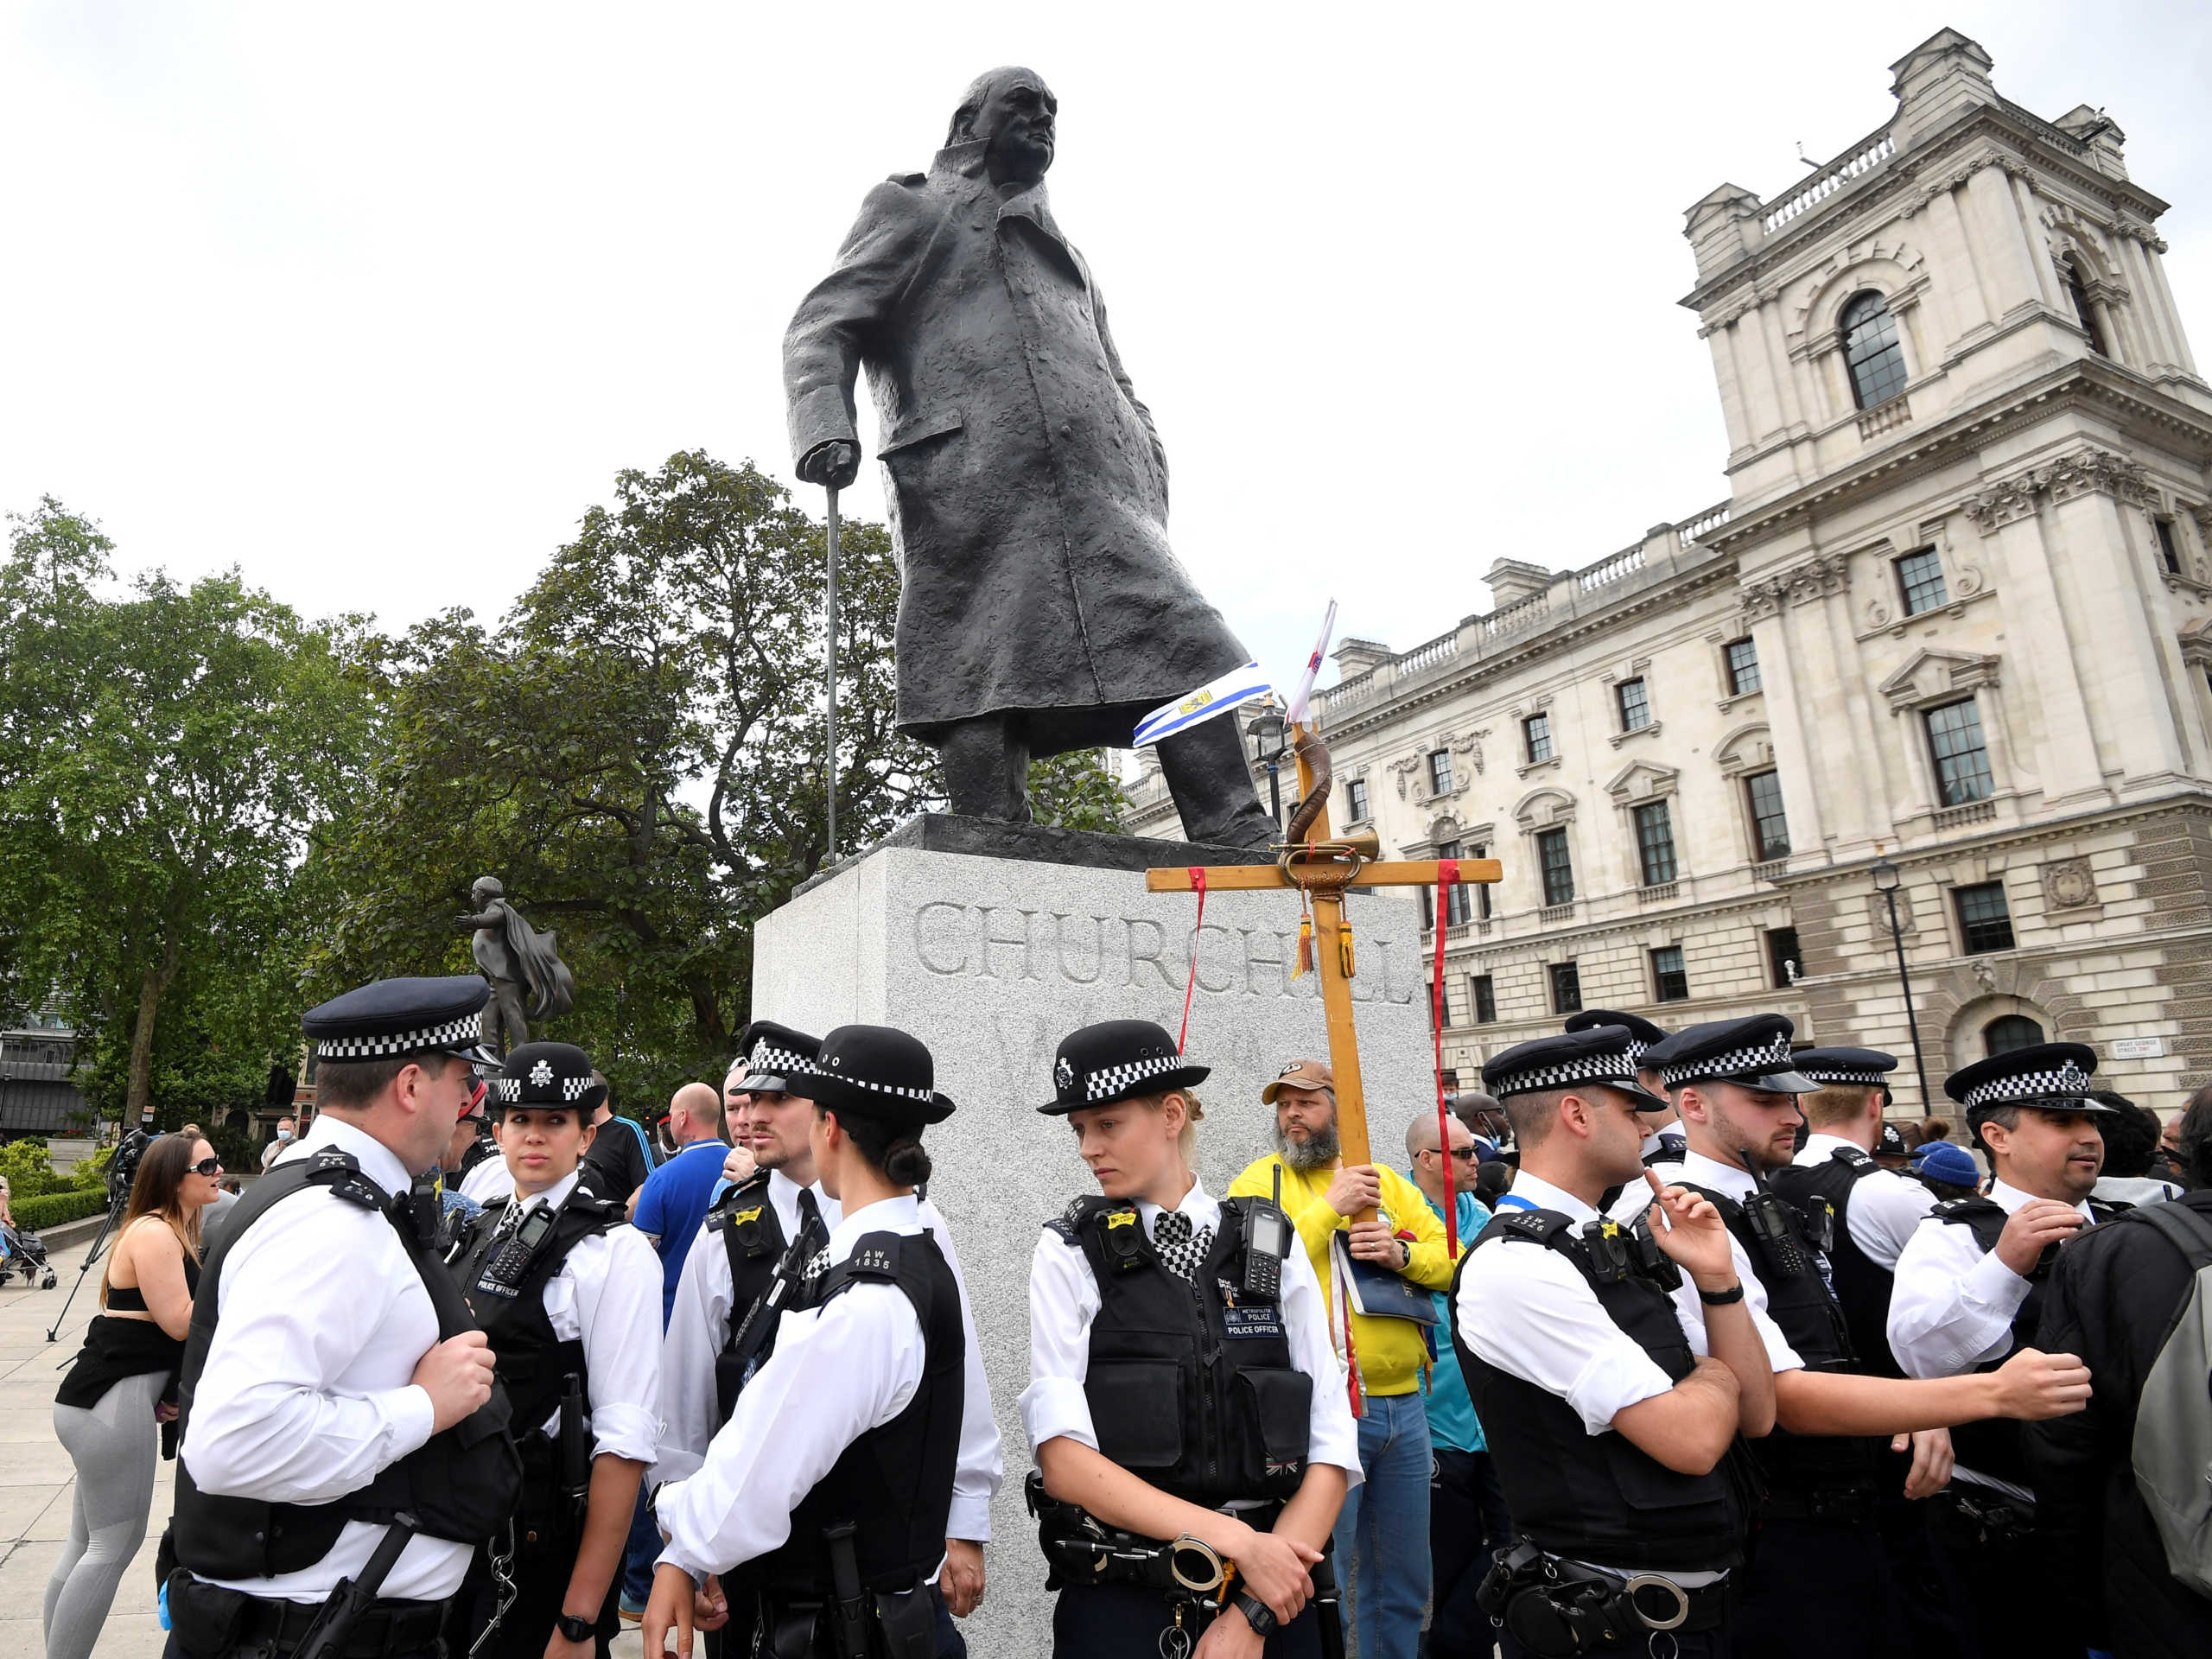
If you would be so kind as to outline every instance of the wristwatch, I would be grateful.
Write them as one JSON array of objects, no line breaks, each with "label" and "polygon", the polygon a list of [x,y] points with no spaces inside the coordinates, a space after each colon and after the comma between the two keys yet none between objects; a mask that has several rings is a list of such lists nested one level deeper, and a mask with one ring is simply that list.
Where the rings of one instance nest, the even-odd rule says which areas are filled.
[{"label": "wristwatch", "polygon": [[1265,1637],[1274,1632],[1278,1628],[1278,1621],[1268,1605],[1247,1591],[1237,1592],[1233,1604],[1244,1614],[1249,1626],[1255,1633]]},{"label": "wristwatch", "polygon": [[558,1630],[564,1639],[575,1643],[589,1643],[594,1641],[596,1635],[596,1621],[563,1612],[557,1617],[556,1623]]},{"label": "wristwatch", "polygon": [[1405,1240],[1401,1239],[1397,1241],[1400,1244],[1402,1251],[1402,1261],[1401,1272],[1409,1268],[1412,1253],[1410,1243]]}]

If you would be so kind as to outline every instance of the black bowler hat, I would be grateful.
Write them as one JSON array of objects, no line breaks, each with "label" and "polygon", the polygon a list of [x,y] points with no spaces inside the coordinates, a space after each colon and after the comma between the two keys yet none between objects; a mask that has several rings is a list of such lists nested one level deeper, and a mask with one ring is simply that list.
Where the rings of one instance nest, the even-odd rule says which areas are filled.
[{"label": "black bowler hat", "polygon": [[1883,1086],[1899,1063],[1896,1056],[1885,1052],[1851,1046],[1832,1046],[1797,1050],[1793,1057],[1795,1070],[1820,1086]]},{"label": "black bowler hat", "polygon": [[740,1046],[744,1057],[744,1075],[737,1086],[744,1092],[789,1093],[789,1079],[811,1069],[821,1051],[823,1039],[772,1021],[755,1020],[741,1034]]},{"label": "black bowler hat", "polygon": [[313,1042],[318,1063],[356,1063],[434,1053],[454,1054],[483,1068],[496,1068],[500,1062],[480,1042],[480,1013],[491,995],[489,983],[479,975],[385,979],[351,990],[307,1012],[301,1020],[302,1033]]},{"label": "black bowler hat", "polygon": [[1210,1076],[1210,1067],[1185,1063],[1163,1027],[1141,1020],[1119,1020],[1092,1024],[1071,1033],[1058,1045],[1053,1071],[1056,1098],[1036,1109],[1052,1116],[1193,1085]]},{"label": "black bowler hat", "polygon": [[1638,1053],[1664,1040],[1669,1033],[1649,1020],[1629,1013],[1605,1009],[1592,1008],[1580,1011],[1568,1017],[1562,1027],[1567,1033],[1573,1033],[1604,1027],[1621,1027],[1628,1032]]},{"label": "black bowler hat", "polygon": [[784,1092],[812,1100],[831,1110],[872,1117],[899,1126],[934,1124],[953,1113],[956,1103],[934,1090],[933,1058],[925,1045],[904,1032],[881,1026],[850,1025],[832,1029],[822,1040],[812,1070],[785,1077]]},{"label": "black bowler hat", "polygon": [[1485,1091],[1502,1102],[1516,1096],[1592,1084],[1609,1087],[1628,1095],[1637,1112],[1665,1110],[1667,1103],[1650,1095],[1637,1080],[1642,1050],[1629,1029],[1617,1026],[1599,1026],[1576,1032],[1536,1039],[1507,1048],[1484,1065],[1482,1074]]},{"label": "black bowler hat", "polygon": [[2065,1112],[2110,1113],[2113,1109],[2093,1096],[2091,1077],[2099,1063],[2094,1049],[2077,1043],[2049,1043],[2030,1046],[1981,1059],[1950,1075],[1944,1083],[1946,1095],[1966,1108],[1970,1123],[1990,1110],[2011,1105]]},{"label": "black bowler hat", "polygon": [[1796,1071],[1789,1041],[1795,1026],[1785,1015],[1762,1014],[1734,1020],[1703,1023],[1687,1027],[1643,1053],[1643,1065],[1658,1072],[1666,1088],[1710,1082],[1724,1082],[1767,1092],[1801,1094],[1814,1092],[1819,1086]]},{"label": "black bowler hat", "polygon": [[594,1111],[607,1093],[606,1084],[594,1077],[592,1064],[585,1051],[573,1045],[553,1042],[536,1042],[518,1046],[507,1055],[503,1070],[494,1080],[491,1094],[491,1109],[503,1115],[510,1107],[574,1108],[582,1118]]}]

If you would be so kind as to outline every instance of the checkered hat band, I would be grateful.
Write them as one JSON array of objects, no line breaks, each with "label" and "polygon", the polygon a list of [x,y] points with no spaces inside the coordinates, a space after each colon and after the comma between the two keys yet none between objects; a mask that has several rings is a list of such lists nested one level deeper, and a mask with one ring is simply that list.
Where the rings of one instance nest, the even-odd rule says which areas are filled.
[{"label": "checkered hat band", "polygon": [[1127,1096],[1132,1084],[1185,1068],[1180,1056],[1167,1055],[1120,1064],[1086,1073],[1084,1083],[1085,1098],[1093,1102]]},{"label": "checkered hat band", "polygon": [[819,1067],[806,1067],[807,1071],[831,1077],[846,1084],[868,1091],[927,1103],[934,1098],[933,1090],[925,1088],[911,1088],[879,1083],[855,1076],[850,1076],[835,1071],[823,1071]]},{"label": "checkered hat band", "polygon": [[806,1074],[811,1068],[806,1058],[798,1052],[785,1049],[764,1040],[754,1048],[747,1064],[747,1074],[786,1077]]},{"label": "checkered hat band", "polygon": [[1886,1082],[1887,1073],[1870,1069],[1799,1065],[1795,1068],[1810,1081],[1825,1085],[1846,1086],[1857,1085],[1880,1085]]},{"label": "checkered hat band", "polygon": [[2070,1061],[2059,1066],[1992,1079],[1966,1091],[1963,1103],[1967,1108],[2055,1096],[2084,1096],[2092,1087],[2089,1076]]},{"label": "checkered hat band", "polygon": [[1598,1082],[1628,1086],[1635,1084],[1634,1058],[1610,1053],[1572,1058],[1554,1065],[1498,1078],[1496,1091],[1505,1093],[1533,1093],[1586,1082]]},{"label": "checkered hat band", "polygon": [[[493,1080],[498,1100],[504,1104],[523,1103],[524,1079],[504,1077]],[[574,1103],[580,1100],[595,1086],[594,1079],[587,1076],[581,1077],[564,1077],[561,1079],[561,1096],[563,1103]]]},{"label": "checkered hat band", "polygon": [[1770,1041],[1662,1069],[1662,1081],[1671,1087],[1676,1084],[1764,1071],[1780,1071],[1792,1069],[1792,1054],[1787,1039],[1778,1034]]},{"label": "checkered hat band", "polygon": [[473,1014],[440,1025],[416,1030],[354,1037],[337,1037],[317,1039],[316,1052],[319,1061],[356,1061],[474,1046],[480,1039],[480,1015]]}]

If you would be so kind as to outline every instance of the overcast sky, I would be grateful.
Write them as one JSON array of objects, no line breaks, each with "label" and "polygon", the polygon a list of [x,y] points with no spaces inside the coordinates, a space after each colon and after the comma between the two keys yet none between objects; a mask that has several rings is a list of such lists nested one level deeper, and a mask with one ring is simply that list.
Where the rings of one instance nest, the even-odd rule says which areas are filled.
[{"label": "overcast sky", "polygon": [[[790,478],[779,376],[781,330],[877,178],[925,167],[969,78],[1005,60],[1039,69],[1062,100],[1054,211],[1111,300],[1117,345],[1168,446],[1177,550],[1281,685],[1292,680],[1329,594],[1343,601],[1341,630],[1408,648],[1490,605],[1478,576],[1498,556],[1581,566],[1726,497],[1725,443],[1707,349],[1678,301],[1694,277],[1681,212],[1724,179],[1770,195],[1890,118],[1889,65],[1946,22],[1982,41],[2005,95],[2050,118],[2086,101],[2121,124],[2133,178],[2169,200],[2167,271],[2202,359],[2212,363],[2212,5],[1865,4],[1849,8],[1147,5],[213,5],[12,0],[0,28],[0,509],[26,512],[46,493],[105,522],[128,569],[158,563],[188,577],[230,564],[308,613],[365,609],[395,628],[453,603],[499,615],[620,470],[695,447]],[[848,511],[881,515],[872,462]]]}]

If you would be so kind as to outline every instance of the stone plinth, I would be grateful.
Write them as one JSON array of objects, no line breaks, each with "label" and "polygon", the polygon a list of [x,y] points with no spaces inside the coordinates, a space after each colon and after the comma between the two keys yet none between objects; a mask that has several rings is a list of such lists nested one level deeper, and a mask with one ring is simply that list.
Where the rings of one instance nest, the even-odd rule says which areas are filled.
[{"label": "stone plinth", "polygon": [[[928,850],[894,842],[849,861],[767,918],[756,933],[753,1014],[818,1033],[850,1021],[893,1025],[920,1037],[934,1052],[939,1087],[959,1104],[954,1117],[926,1135],[937,1166],[930,1193],[953,1227],[985,1354],[1007,1455],[1007,1481],[995,1511],[988,1603],[965,1630],[977,1659],[1028,1659],[1040,1649],[1050,1614],[1042,1559],[1020,1496],[1030,1459],[1018,1402],[1028,1379],[1027,1271],[1042,1224],[1074,1196],[1095,1190],[1065,1123],[1033,1109],[1052,1096],[1052,1058],[1061,1037],[1088,1021],[1149,1017],[1174,1033],[1180,1020],[1197,905],[1192,894],[1148,894],[1141,871]],[[1199,1091],[1206,1114],[1199,1132],[1200,1177],[1217,1196],[1243,1166],[1272,1147],[1273,1116],[1259,1090],[1293,1058],[1327,1054],[1317,977],[1292,980],[1300,912],[1294,893],[1212,893],[1207,899],[1186,1050],[1214,1070]],[[1376,1158],[1402,1167],[1405,1125],[1434,1103],[1417,897],[1410,889],[1353,894],[1347,904],[1357,945],[1354,995]],[[1124,841],[1083,836],[1054,848],[1059,857],[1080,855],[1082,841]]]}]

